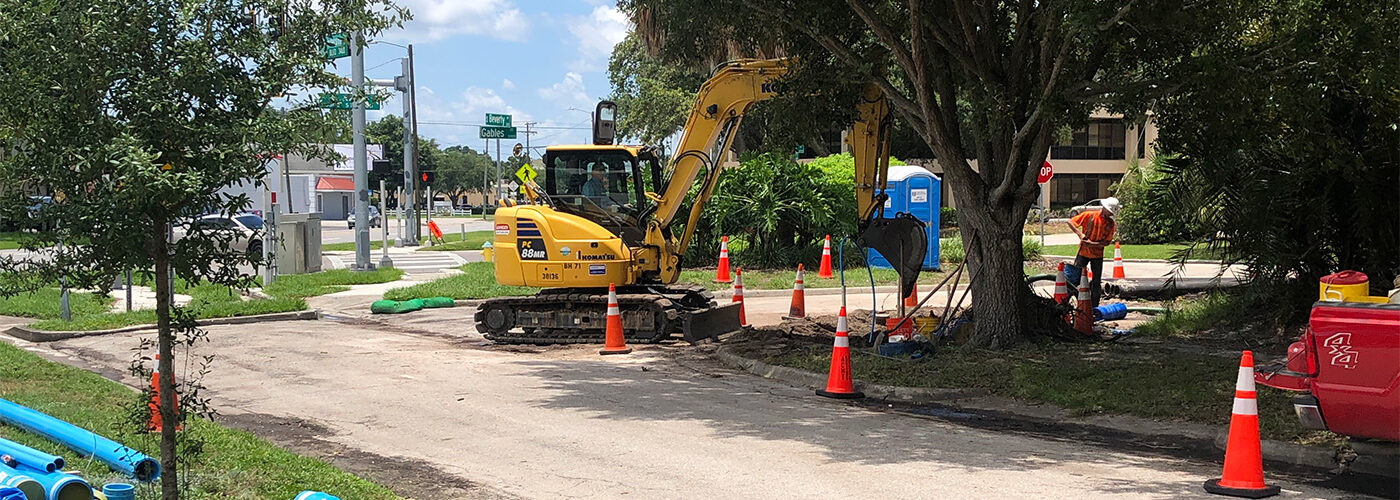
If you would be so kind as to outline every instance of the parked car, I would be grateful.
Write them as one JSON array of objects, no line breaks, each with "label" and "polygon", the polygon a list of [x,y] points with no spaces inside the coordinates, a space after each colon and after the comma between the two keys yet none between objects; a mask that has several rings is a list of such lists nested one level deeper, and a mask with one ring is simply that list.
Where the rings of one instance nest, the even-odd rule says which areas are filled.
[{"label": "parked car", "polygon": [[[369,228],[377,228],[382,226],[382,217],[377,207],[373,205],[368,206],[369,212]],[[355,226],[355,217],[352,212],[347,220],[348,228],[353,230]]]},{"label": "parked car", "polygon": [[1301,393],[1292,399],[1296,414],[1305,428],[1327,430],[1352,437],[1400,443],[1400,293],[1393,292],[1389,298],[1367,296],[1367,280],[1364,274],[1347,271],[1322,278],[1321,299],[1313,305],[1307,329],[1300,339],[1290,346],[1284,361],[1260,367],[1256,372],[1256,382],[1265,386]]},{"label": "parked car", "polygon": [[[236,251],[244,251],[250,255],[260,257],[263,252],[262,234],[264,226],[264,220],[258,215],[251,213],[241,213],[230,216],[218,214],[205,215],[194,220],[193,225],[215,230],[225,229],[233,231],[235,236],[228,243],[228,249]],[[176,238],[183,237],[183,231],[177,231]]]},{"label": "parked car", "polygon": [[1074,206],[1069,209],[1069,216],[1072,217],[1086,211],[1095,210],[1099,210],[1103,208],[1102,203],[1104,199],[1095,199],[1080,205]]}]

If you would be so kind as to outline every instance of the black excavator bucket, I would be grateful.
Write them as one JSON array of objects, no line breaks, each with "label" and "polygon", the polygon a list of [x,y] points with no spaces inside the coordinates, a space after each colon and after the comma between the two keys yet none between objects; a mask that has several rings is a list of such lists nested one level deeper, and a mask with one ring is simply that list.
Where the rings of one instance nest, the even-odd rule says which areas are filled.
[{"label": "black excavator bucket", "polygon": [[862,228],[855,241],[859,247],[874,249],[889,261],[900,277],[900,290],[903,295],[914,286],[922,269],[928,245],[925,223],[906,213],[899,213],[893,218],[873,218]]}]

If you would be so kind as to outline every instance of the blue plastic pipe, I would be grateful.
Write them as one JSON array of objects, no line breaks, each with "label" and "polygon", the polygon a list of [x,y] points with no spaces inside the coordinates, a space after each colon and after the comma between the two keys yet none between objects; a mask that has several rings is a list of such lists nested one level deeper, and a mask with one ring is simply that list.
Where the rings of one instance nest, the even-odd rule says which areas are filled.
[{"label": "blue plastic pipe", "polygon": [[19,470],[41,484],[45,493],[47,500],[92,500],[93,494],[91,486],[85,481],[77,476],[60,472],[46,473],[28,468],[22,465]]},{"label": "blue plastic pipe", "polygon": [[322,492],[310,491],[303,491],[293,498],[293,500],[340,500],[339,498]]},{"label": "blue plastic pipe", "polygon": [[23,492],[29,499],[42,500],[45,498],[45,491],[43,486],[39,482],[20,471],[7,465],[0,464],[0,487],[8,487],[17,489]]},{"label": "blue plastic pipe", "polygon": [[107,500],[135,500],[135,487],[127,483],[108,483],[102,487],[102,492]]},{"label": "blue plastic pipe", "polygon": [[0,486],[0,500],[28,500],[28,494],[20,489]]},{"label": "blue plastic pipe", "polygon": [[0,421],[22,428],[58,443],[84,456],[89,456],[107,465],[114,470],[130,475],[140,481],[151,481],[159,477],[160,467],[157,461],[132,449],[84,429],[42,413],[0,398]]},{"label": "blue plastic pipe", "polygon": [[1093,312],[1095,321],[1112,320],[1117,320],[1125,318],[1128,311],[1127,305],[1120,303],[1102,305],[1095,308]]},{"label": "blue plastic pipe", "polygon": [[8,455],[19,463],[35,469],[50,472],[62,469],[65,465],[63,459],[57,456],[48,454],[16,442],[0,438],[0,454]]}]

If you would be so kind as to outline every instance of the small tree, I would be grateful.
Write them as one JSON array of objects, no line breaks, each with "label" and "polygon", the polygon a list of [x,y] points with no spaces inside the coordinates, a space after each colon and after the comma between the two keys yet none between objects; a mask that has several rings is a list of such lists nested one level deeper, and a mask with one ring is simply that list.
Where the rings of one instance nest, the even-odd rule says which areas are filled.
[{"label": "small tree", "polygon": [[[171,303],[171,272],[185,280],[245,286],[252,282],[238,268],[261,257],[228,250],[231,231],[195,225],[182,228],[183,236],[171,241],[171,231],[198,214],[242,212],[253,202],[245,196],[223,195],[218,190],[249,179],[262,185],[270,156],[289,152],[325,158],[328,152],[310,146],[331,126],[314,107],[315,91],[340,86],[344,81],[329,71],[322,51],[329,36],[345,33],[375,34],[405,18],[408,14],[385,0],[272,0],[257,2],[193,0],[90,0],[77,4],[0,0],[5,19],[0,29],[0,142],[7,150],[0,164],[4,204],[13,213],[23,210],[28,192],[51,193],[54,201],[35,214],[50,230],[30,235],[23,245],[47,253],[47,260],[24,262],[0,260],[5,278],[5,294],[65,278],[69,286],[106,289],[114,276],[126,269],[153,269],[156,278],[159,370],[172,374],[175,333],[195,328],[187,313]],[[160,442],[163,499],[179,497],[175,425],[178,421],[172,377],[162,377],[159,409],[163,424]]]}]

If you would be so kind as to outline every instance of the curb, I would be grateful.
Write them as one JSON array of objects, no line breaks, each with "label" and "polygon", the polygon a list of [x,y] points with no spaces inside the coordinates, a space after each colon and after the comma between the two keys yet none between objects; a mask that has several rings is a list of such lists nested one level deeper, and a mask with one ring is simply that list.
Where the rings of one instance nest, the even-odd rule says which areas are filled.
[{"label": "curb", "polygon": [[[854,385],[871,399],[910,403],[929,402],[955,402],[958,409],[991,411],[1032,424],[1049,420],[1110,429],[1147,438],[1170,438],[1208,442],[1223,452],[1228,435],[1228,427],[1161,421],[1129,416],[1082,416],[1049,404],[1029,404],[1005,398],[987,396],[986,389],[929,389],[867,384],[857,380]],[[1261,450],[1264,460],[1333,471],[1340,466],[1336,449],[1300,445],[1274,440],[1261,440]],[[716,358],[729,365],[756,375],[807,388],[821,388],[825,383],[826,376],[789,367],[776,366],[734,354],[722,347],[715,352]],[[1397,471],[1378,471],[1379,467],[1357,468],[1357,472],[1395,477]]]},{"label": "curb", "polygon": [[[42,343],[81,337],[96,336],[154,329],[158,326],[154,324],[143,324],[105,330],[79,331],[43,331],[30,328],[26,325],[20,325],[12,327],[3,333],[31,342]],[[248,316],[203,319],[195,321],[198,326],[245,324],[276,321],[309,320],[319,320],[319,313],[316,309],[299,311]]]},{"label": "curb", "polygon": [[[978,388],[960,389],[916,388],[866,383],[855,379],[854,384],[856,390],[864,392],[869,399],[907,403],[936,402],[945,402],[988,395],[987,390]],[[720,347],[714,354],[726,363],[754,374],[814,389],[825,387],[827,377],[824,375],[788,367],[776,366],[730,353],[725,347]]]},{"label": "curb", "polygon": [[[746,287],[743,295],[747,298],[779,297],[790,296],[793,290],[787,289],[774,290],[770,289],[750,289]],[[843,289],[839,287],[804,288],[804,296],[816,296],[839,295]],[[892,293],[898,293],[898,286],[883,285],[875,287],[875,293],[879,294]],[[727,298],[733,295],[732,289],[711,291],[715,298]],[[855,287],[846,287],[852,294],[859,294],[870,293],[870,288],[865,286]],[[927,293],[925,288],[932,285],[921,284],[921,294]],[[959,285],[959,290],[966,287],[966,283]]]}]

